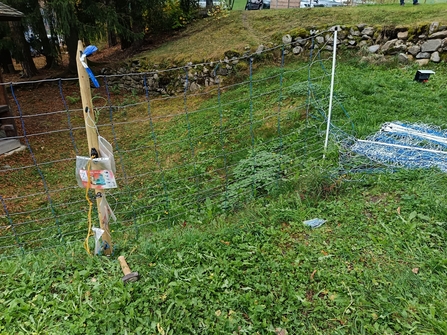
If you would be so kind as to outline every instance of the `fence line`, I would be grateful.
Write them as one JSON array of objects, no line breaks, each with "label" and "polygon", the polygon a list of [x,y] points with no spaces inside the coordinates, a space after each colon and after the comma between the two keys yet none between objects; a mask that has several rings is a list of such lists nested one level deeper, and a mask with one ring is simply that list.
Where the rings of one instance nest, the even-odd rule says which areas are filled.
[{"label": "fence line", "polygon": [[[144,89],[140,92],[130,92],[111,86],[109,79],[119,77],[100,75],[101,87],[93,90],[95,101],[101,102],[95,109],[95,121],[99,133],[113,144],[117,168],[117,180],[119,188],[108,191],[107,198],[118,220],[110,226],[116,232],[135,237],[145,227],[165,227],[186,222],[200,221],[205,217],[242,207],[247,200],[270,192],[281,185],[281,181],[289,175],[303,170],[303,166],[322,157],[325,113],[327,107],[330,77],[326,69],[331,67],[331,52],[321,48],[317,51],[312,48],[307,62],[298,61],[289,53],[290,45],[284,45],[265,51],[280,50],[280,58],[276,66],[261,66],[257,59],[263,56],[241,57],[247,64],[247,78],[238,83],[219,76],[215,86],[191,93],[190,75],[184,67],[176,69],[184,72],[184,89],[181,96],[167,96],[153,95],[147,88],[148,73],[143,74]],[[53,246],[82,240],[85,236],[88,205],[83,195],[84,190],[76,186],[75,165],[76,155],[88,155],[78,86],[70,79],[52,79],[45,81],[8,83],[19,134],[16,138],[24,142],[26,150],[7,156],[0,157],[0,209],[0,258],[49,248]],[[345,118],[341,107],[333,110],[334,116]],[[220,64],[215,64],[214,71],[218,71]]]}]

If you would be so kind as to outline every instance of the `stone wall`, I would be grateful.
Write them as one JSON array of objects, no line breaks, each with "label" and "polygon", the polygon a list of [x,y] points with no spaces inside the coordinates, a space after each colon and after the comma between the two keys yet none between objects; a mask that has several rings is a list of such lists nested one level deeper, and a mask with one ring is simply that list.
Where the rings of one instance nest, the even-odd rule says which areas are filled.
[{"label": "stone wall", "polygon": [[[346,49],[362,49],[371,54],[397,57],[400,62],[405,63],[414,61],[422,66],[431,62],[438,63],[447,59],[447,27],[436,22],[426,25],[414,27],[376,27],[360,24],[353,26],[334,26],[321,32],[314,29],[293,31],[283,36],[282,43],[286,45],[286,53],[290,56],[298,56],[312,47],[319,49],[331,51],[333,47],[333,30],[337,30],[337,48],[341,50]],[[264,46],[260,45],[254,53],[248,48],[243,54],[233,51],[226,52],[222,61],[203,64],[194,64],[190,63],[183,67],[174,69],[161,69],[159,65],[149,70],[141,65],[139,61],[132,61],[115,70],[105,68],[101,70],[101,74],[108,75],[107,79],[109,86],[131,91],[135,90],[139,93],[146,91],[151,94],[172,95],[181,93],[187,90],[193,93],[203,87],[215,85],[222,79],[235,73],[240,68],[247,68],[246,64],[250,55],[256,56],[264,53]]]}]

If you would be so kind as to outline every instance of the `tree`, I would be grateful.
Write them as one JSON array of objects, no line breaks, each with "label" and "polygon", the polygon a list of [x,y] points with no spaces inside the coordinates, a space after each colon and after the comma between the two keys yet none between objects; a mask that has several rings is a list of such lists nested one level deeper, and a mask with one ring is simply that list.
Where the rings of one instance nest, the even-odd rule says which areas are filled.
[{"label": "tree", "polygon": [[38,72],[31,55],[30,47],[28,43],[25,38],[23,27],[20,21],[10,21],[9,24],[11,31],[11,37],[13,41],[15,41],[17,47],[15,51],[15,54],[13,53],[14,58],[20,62],[23,70],[23,77],[31,77],[37,74]]}]

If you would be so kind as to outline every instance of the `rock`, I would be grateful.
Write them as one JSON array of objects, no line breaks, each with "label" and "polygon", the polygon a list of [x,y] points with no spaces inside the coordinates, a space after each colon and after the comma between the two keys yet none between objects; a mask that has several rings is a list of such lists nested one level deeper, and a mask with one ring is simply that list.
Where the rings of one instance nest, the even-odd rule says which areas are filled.
[{"label": "rock", "polygon": [[297,37],[295,40],[295,43],[300,44],[298,45],[304,46],[306,44],[307,40],[306,40],[301,37]]},{"label": "rock", "polygon": [[371,53],[377,53],[380,48],[380,45],[376,44],[377,45],[373,45],[369,47],[368,46],[368,51]]},{"label": "rock", "polygon": [[191,92],[195,92],[199,90],[200,90],[200,85],[196,84],[198,83],[192,82],[190,85],[189,89]]},{"label": "rock", "polygon": [[431,54],[428,52],[421,52],[416,55],[416,59],[430,59]]},{"label": "rock", "polygon": [[402,31],[404,32],[400,32],[397,34],[397,38],[401,40],[407,40],[408,38],[408,31]]},{"label": "rock", "polygon": [[435,63],[439,63],[441,60],[439,53],[439,52],[436,51],[431,54],[430,61],[431,61]]},{"label": "rock", "polygon": [[416,59],[415,61],[419,66],[423,66],[428,64],[429,63],[429,59]]},{"label": "rock", "polygon": [[428,40],[421,45],[421,51],[424,52],[431,52],[435,51],[441,46],[442,40],[440,39],[430,39],[432,40]]},{"label": "rock", "polygon": [[432,34],[437,31],[439,26],[439,22],[432,22],[430,25],[429,30],[429,34]]},{"label": "rock", "polygon": [[317,43],[320,44],[324,43],[324,37],[320,36],[317,36],[316,39]]},{"label": "rock", "polygon": [[358,24],[357,27],[360,31],[364,29],[367,25],[363,23],[362,24]]},{"label": "rock", "polygon": [[398,62],[404,64],[408,64],[409,60],[406,54],[402,53],[399,53],[398,56]]},{"label": "rock", "polygon": [[259,45],[255,53],[259,55],[260,54],[263,52],[265,47],[263,46],[265,45],[260,44],[262,45]]},{"label": "rock", "polygon": [[364,40],[371,40],[372,38],[368,35],[362,35],[361,39]]},{"label": "rock", "polygon": [[287,34],[288,35],[284,35],[282,38],[282,40],[283,44],[290,44],[292,42],[292,38],[291,35]]},{"label": "rock", "polygon": [[362,35],[373,36],[375,31],[373,27],[365,27],[361,32]]},{"label": "rock", "polygon": [[386,42],[386,43],[382,45],[381,50],[382,52],[386,54],[388,51],[390,49],[397,43],[398,39],[392,39],[394,40],[390,40]]},{"label": "rock", "polygon": [[360,31],[356,30],[352,28],[350,30],[350,35],[355,36],[360,36]]},{"label": "rock", "polygon": [[420,46],[414,45],[412,46],[410,46],[407,51],[413,56],[415,56],[419,53],[421,49]]},{"label": "rock", "polygon": [[[332,34],[328,34],[325,36],[325,40],[329,43],[333,45],[334,39],[333,41],[333,36]],[[337,37],[337,41],[336,43],[337,45],[340,44],[340,41]]]},{"label": "rock", "polygon": [[431,39],[438,38],[446,38],[447,36],[447,30],[443,30],[445,31],[439,31],[430,35],[429,34],[429,38],[433,38]]},{"label": "rock", "polygon": [[359,45],[359,47],[367,46],[368,44],[369,43],[365,40],[361,40],[358,45]]},{"label": "rock", "polygon": [[349,40],[348,43],[348,45],[353,46],[357,45],[356,44],[356,41],[354,40]]},{"label": "rock", "polygon": [[297,47],[294,47],[292,51],[293,53],[293,54],[297,55],[301,53],[303,50],[304,49],[300,46],[295,46]]}]

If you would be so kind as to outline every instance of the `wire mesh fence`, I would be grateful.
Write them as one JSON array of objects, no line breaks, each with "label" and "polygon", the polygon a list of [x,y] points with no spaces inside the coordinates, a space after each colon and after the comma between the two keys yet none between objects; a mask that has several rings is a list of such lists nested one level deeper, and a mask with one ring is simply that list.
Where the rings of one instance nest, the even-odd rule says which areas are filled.
[{"label": "wire mesh fence", "polygon": [[[111,76],[98,76],[101,87],[92,90],[97,133],[108,140],[114,147],[118,188],[107,190],[107,199],[117,219],[111,226],[112,232],[135,236],[144,228],[153,229],[197,220],[241,207],[249,199],[270,192],[289,176],[298,174],[311,161],[321,159],[324,139],[325,115],[328,104],[332,52],[323,45],[318,49],[311,47],[310,54],[300,60],[291,54],[289,44],[275,49],[277,58],[263,66],[262,54],[238,59],[246,64],[244,75],[240,79],[218,76],[213,86],[192,91],[186,72],[182,94],[172,95],[152,94],[145,85],[141,91],[130,91],[117,85],[110,85]],[[20,140],[25,150],[0,158],[0,258],[43,249],[85,239],[88,204],[84,194],[85,190],[77,186],[75,175],[76,156],[88,154],[85,128],[77,78],[6,84]],[[161,75],[179,76],[184,69],[171,69],[157,72]],[[333,115],[346,121],[341,108],[335,106]],[[145,82],[149,76],[144,73],[137,73]]]}]

